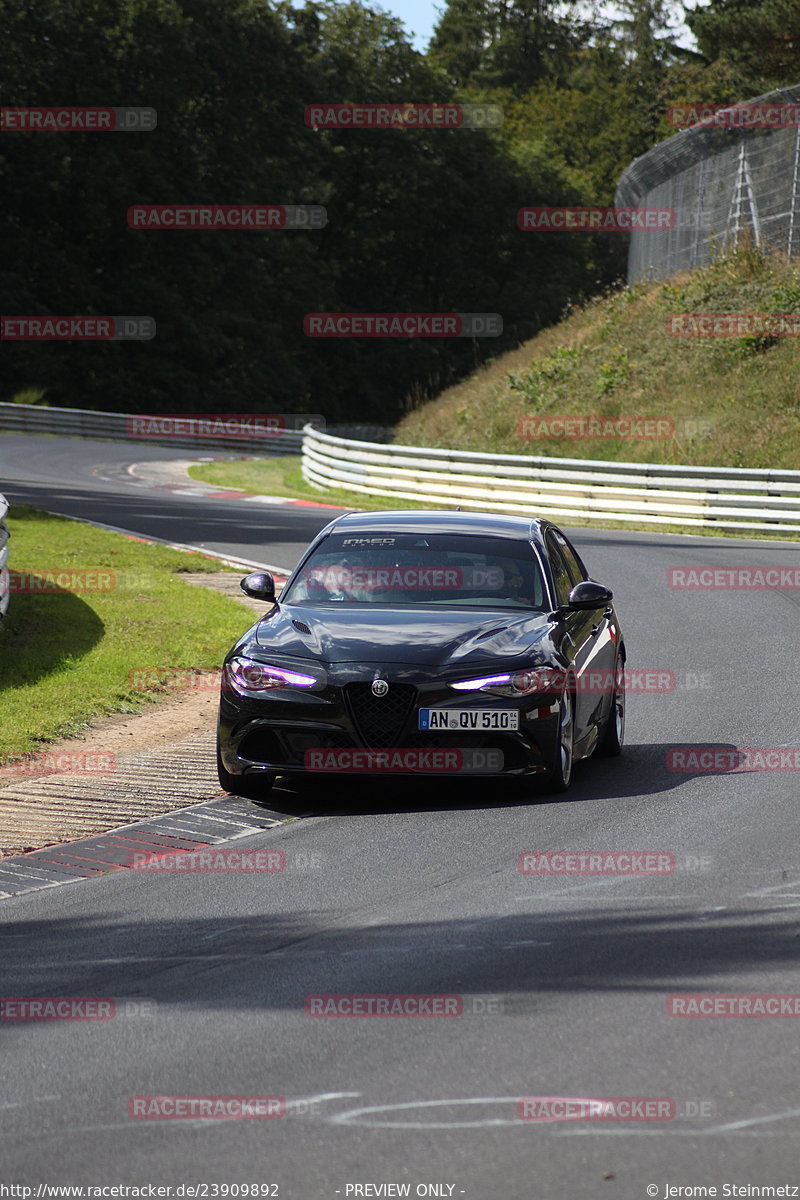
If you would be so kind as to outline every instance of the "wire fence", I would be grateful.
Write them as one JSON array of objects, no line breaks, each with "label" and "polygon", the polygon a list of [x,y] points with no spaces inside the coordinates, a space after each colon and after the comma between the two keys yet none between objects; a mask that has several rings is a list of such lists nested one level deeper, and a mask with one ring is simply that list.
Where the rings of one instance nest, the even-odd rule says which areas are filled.
[{"label": "wire fence", "polygon": [[[631,231],[628,263],[628,283],[648,278],[664,278],[680,270],[697,268],[709,262],[715,254],[730,248],[746,236],[758,248],[782,251],[790,257],[800,255],[800,86],[794,85],[719,111],[711,120],[680,131],[635,160],[622,175],[616,191],[616,206],[642,206],[674,209],[675,221],[673,228]],[[739,123],[748,119],[756,123],[750,127]],[[763,114],[762,127],[758,127],[759,113]],[[792,115],[785,106],[796,106]]]}]

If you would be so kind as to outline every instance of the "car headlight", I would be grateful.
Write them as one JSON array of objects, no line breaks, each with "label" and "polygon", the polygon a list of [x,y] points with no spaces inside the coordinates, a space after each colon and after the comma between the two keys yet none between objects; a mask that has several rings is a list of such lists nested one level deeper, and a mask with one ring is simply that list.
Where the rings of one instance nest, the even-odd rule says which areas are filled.
[{"label": "car headlight", "polygon": [[564,671],[549,667],[535,667],[513,672],[499,674],[449,684],[449,686],[460,691],[481,691],[514,698],[535,694],[561,694],[565,688],[566,676]]},{"label": "car headlight", "polygon": [[323,682],[318,676],[298,672],[287,668],[256,660],[243,656],[236,656],[224,665],[222,676],[222,684],[223,690],[232,688],[243,694],[254,694],[281,688],[313,688]]}]

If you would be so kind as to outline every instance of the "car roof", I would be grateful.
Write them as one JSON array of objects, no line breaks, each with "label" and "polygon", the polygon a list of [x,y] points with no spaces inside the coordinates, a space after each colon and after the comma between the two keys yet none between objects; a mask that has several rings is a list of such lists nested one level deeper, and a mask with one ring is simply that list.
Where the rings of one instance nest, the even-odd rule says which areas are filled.
[{"label": "car roof", "polygon": [[543,518],[531,518],[519,515],[445,510],[387,510],[381,511],[348,513],[337,518],[322,532],[384,532],[388,531],[414,533],[421,531],[439,534],[466,534],[503,537],[526,541],[541,541],[544,531],[552,523]]}]

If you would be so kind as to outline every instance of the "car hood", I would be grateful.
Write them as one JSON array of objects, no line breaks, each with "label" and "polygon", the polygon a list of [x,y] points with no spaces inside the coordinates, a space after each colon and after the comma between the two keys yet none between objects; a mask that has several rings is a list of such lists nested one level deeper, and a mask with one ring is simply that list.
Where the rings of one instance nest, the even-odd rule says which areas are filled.
[{"label": "car hood", "polygon": [[[548,635],[552,625],[542,612],[501,609],[477,610],[457,609],[442,610],[355,606],[326,607],[276,607],[259,622],[255,629],[258,648],[290,657],[320,660],[326,663],[355,662],[397,663],[438,666],[492,663],[492,658],[504,661],[529,654],[532,646]],[[309,630],[298,629],[296,622]]]}]

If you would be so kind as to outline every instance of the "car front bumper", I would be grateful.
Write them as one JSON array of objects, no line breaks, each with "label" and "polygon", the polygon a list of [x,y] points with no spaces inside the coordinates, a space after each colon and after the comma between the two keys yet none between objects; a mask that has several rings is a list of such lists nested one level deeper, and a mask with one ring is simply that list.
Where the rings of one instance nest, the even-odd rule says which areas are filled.
[{"label": "car front bumper", "polygon": [[[225,687],[220,695],[219,748],[223,766],[230,775],[396,774],[513,777],[543,774],[551,770],[556,743],[561,700],[551,695],[509,699],[481,692],[457,693],[437,679],[419,680],[419,671],[381,671],[391,685],[414,689],[405,715],[398,718],[389,738],[377,736],[374,720],[359,719],[360,708],[354,704],[351,683],[363,687],[375,676],[376,664],[346,664],[328,671],[326,685],[318,690],[279,689],[265,697],[251,698]],[[517,731],[418,730],[420,708],[515,710],[520,715]]]}]

